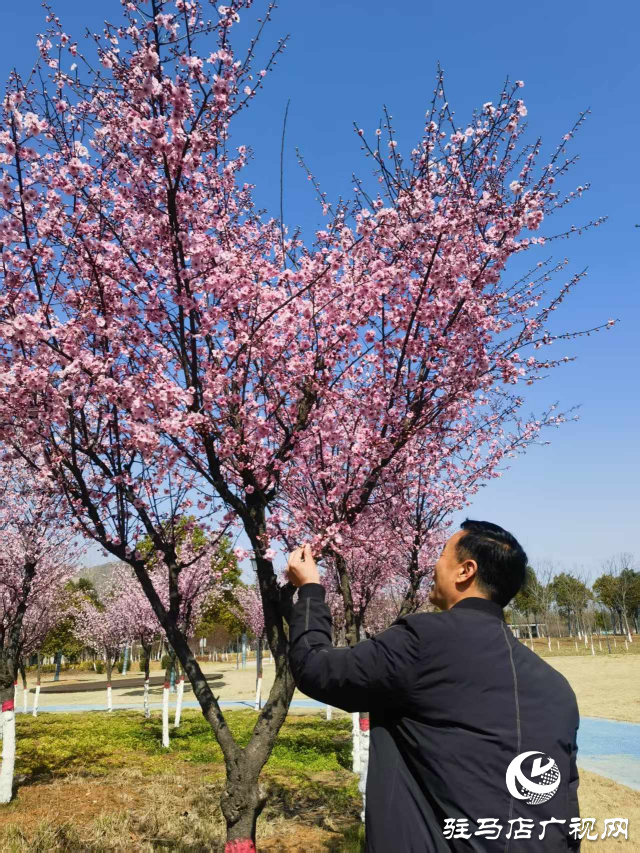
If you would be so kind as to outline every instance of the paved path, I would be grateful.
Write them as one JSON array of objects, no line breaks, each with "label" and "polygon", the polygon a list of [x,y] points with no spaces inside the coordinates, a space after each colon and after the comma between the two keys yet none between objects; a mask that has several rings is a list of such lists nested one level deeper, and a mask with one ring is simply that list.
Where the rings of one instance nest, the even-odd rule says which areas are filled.
[{"label": "paved path", "polygon": [[606,777],[636,790],[640,790],[640,724],[583,716],[580,721],[578,733],[578,766]]}]

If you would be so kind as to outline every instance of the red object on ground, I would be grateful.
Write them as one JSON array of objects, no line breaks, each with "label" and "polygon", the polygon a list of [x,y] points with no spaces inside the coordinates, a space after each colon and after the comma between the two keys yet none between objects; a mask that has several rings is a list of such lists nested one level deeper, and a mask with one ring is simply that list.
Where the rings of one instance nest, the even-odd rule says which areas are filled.
[{"label": "red object on ground", "polygon": [[227,842],[225,848],[225,853],[256,853],[256,849],[251,839],[241,839],[239,840]]}]

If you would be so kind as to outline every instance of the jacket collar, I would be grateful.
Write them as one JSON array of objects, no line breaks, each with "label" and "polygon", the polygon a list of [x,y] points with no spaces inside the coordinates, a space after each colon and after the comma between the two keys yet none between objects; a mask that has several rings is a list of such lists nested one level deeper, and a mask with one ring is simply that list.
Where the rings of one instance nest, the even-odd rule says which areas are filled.
[{"label": "jacket collar", "polygon": [[482,597],[467,597],[460,600],[450,608],[450,610],[458,608],[463,609],[472,609],[485,612],[486,614],[497,618],[505,622],[504,612],[502,608],[498,603]]}]

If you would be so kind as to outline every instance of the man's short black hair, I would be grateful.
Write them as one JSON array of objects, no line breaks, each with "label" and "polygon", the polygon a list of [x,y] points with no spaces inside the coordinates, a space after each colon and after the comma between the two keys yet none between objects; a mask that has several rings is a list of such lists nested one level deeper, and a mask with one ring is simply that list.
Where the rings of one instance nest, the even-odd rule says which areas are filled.
[{"label": "man's short black hair", "polygon": [[478,564],[477,581],[480,590],[492,600],[504,607],[510,602],[524,584],[527,561],[527,555],[514,536],[496,524],[484,521],[476,521],[467,519],[460,525],[465,534],[456,542],[456,554],[459,560],[472,559]]}]

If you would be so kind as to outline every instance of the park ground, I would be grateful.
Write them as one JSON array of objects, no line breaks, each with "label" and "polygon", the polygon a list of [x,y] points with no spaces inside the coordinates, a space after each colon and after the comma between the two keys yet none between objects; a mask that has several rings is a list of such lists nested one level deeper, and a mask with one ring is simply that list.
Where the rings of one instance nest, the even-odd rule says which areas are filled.
[{"label": "park ground", "polygon": [[[218,804],[223,782],[222,756],[198,710],[185,710],[181,727],[173,732],[169,752],[160,746],[160,711],[154,708],[150,721],[137,710],[117,710],[118,705],[141,703],[141,690],[114,690],[114,713],[42,713],[37,719],[18,713],[17,787],[14,802],[0,809],[0,851],[10,853],[55,851],[176,851],[180,853],[215,853],[223,848],[224,827]],[[360,802],[355,778],[351,772],[350,718],[337,712],[331,722],[300,709],[288,719],[262,777],[270,798],[259,824],[258,853],[320,853],[324,851],[355,853],[363,849],[358,817]],[[616,654],[571,653],[568,645],[546,659],[569,679],[578,697],[581,714],[640,723],[640,641],[627,651],[618,649]],[[581,771],[580,799],[582,815],[596,817],[601,828],[604,817],[629,817],[629,838],[583,842],[584,851],[640,851],[640,793],[590,772]],[[255,689],[255,663],[249,662],[246,671],[236,669],[235,659],[227,663],[205,665],[206,671],[222,674],[213,691],[222,700],[241,699],[251,704]],[[101,704],[102,695],[88,693],[41,695],[41,705]],[[248,738],[256,714],[249,709],[228,711],[230,725],[240,739]],[[94,680],[99,675],[63,672],[64,682]],[[266,690],[271,680],[269,665],[264,667]],[[538,640],[536,651],[548,655]],[[49,685],[50,674],[42,682]]]}]

